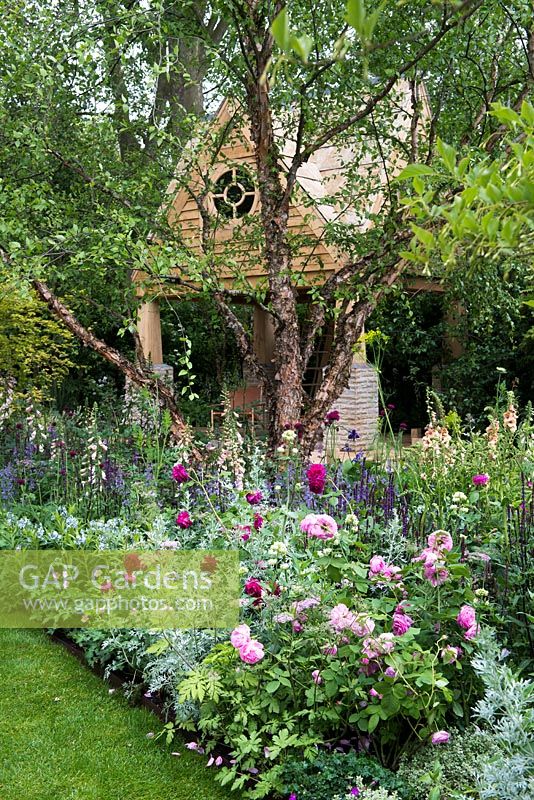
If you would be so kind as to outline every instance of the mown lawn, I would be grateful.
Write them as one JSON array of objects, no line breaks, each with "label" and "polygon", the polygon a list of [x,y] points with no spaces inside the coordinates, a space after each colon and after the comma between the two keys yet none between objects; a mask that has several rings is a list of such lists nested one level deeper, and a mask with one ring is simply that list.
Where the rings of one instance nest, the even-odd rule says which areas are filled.
[{"label": "mown lawn", "polygon": [[[181,740],[167,750],[164,744],[147,739],[147,733],[161,729],[161,722],[147,710],[130,707],[119,693],[109,694],[108,686],[61,647],[49,640],[43,632],[26,630],[0,630],[0,799],[5,800],[222,800],[231,796],[214,782],[211,770],[206,769],[205,759],[185,749]],[[179,757],[170,755],[171,750],[182,752]]]}]

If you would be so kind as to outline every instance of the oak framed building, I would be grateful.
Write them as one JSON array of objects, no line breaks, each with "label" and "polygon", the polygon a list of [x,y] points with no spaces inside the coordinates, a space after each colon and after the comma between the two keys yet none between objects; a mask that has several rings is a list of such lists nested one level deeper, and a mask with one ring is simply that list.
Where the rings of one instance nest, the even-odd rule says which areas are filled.
[{"label": "oak framed building", "polygon": [[[175,179],[169,184],[164,208],[168,224],[179,240],[182,261],[168,276],[156,278],[140,272],[133,274],[143,301],[139,314],[139,333],[144,355],[158,373],[167,373],[162,346],[159,301],[180,299],[198,282],[214,286],[212,291],[225,293],[234,302],[248,302],[253,306],[253,340],[255,355],[266,370],[271,369],[276,326],[263,299],[268,277],[258,226],[261,210],[255,179],[255,156],[249,126],[238,107],[225,99],[213,120],[206,127],[204,136],[189,143],[177,167]],[[415,125],[429,116],[424,90],[419,89],[419,108],[416,116],[413,105],[413,86],[401,81],[392,100],[390,147],[375,138],[364,147],[348,140],[341,145],[328,145],[317,150],[299,169],[289,210],[288,229],[291,241],[295,290],[304,316],[317,288],[351,260],[354,240],[371,229],[391,189],[391,181],[407,162],[401,144],[409,141]],[[354,354],[349,382],[336,404],[346,428],[358,430],[363,447],[368,447],[375,435],[378,412],[378,382],[374,369],[366,362],[363,344]],[[303,384],[307,393],[313,396],[328,362],[333,324],[324,325],[307,366]],[[276,132],[279,137],[279,169],[283,179],[295,150],[289,112],[287,120],[281,120]],[[262,402],[261,385],[250,375],[244,374],[246,387],[235,395],[236,406]],[[432,289],[434,284],[416,277],[411,285]],[[361,202],[355,202],[354,186],[361,186]]]}]

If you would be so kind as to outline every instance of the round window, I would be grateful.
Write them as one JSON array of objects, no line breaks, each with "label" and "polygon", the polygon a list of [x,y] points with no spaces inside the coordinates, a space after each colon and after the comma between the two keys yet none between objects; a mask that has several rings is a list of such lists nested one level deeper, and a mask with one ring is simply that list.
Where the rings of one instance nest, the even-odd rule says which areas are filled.
[{"label": "round window", "polygon": [[256,189],[249,173],[242,167],[236,166],[223,173],[214,184],[213,200],[218,213],[226,219],[237,219],[251,212],[256,198]]}]

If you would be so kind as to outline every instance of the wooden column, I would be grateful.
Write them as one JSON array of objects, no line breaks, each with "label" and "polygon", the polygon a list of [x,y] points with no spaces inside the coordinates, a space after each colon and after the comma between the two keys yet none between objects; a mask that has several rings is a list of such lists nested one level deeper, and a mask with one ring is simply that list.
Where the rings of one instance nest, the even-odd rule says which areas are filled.
[{"label": "wooden column", "polygon": [[139,307],[138,325],[138,329],[144,356],[149,361],[154,365],[159,365],[163,364],[162,340],[161,332],[160,309],[158,301],[151,301],[143,304]]},{"label": "wooden column", "polygon": [[274,352],[275,332],[274,320],[271,315],[258,306],[255,306],[253,314],[254,346],[254,351],[260,362],[260,363],[271,366]]}]

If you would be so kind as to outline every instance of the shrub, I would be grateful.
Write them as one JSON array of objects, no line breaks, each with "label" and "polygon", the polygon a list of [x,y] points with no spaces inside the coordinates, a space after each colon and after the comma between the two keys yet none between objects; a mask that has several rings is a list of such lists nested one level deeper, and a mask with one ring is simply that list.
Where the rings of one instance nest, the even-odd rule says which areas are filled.
[{"label": "shrub", "polygon": [[355,785],[361,789],[362,784],[377,786],[388,791],[398,791],[404,797],[403,785],[393,772],[382,767],[376,758],[352,751],[346,753],[325,751],[318,754],[316,758],[309,761],[296,760],[290,761],[284,766],[282,774],[283,791],[288,794],[295,793],[299,800],[332,800],[333,795],[343,795]]},{"label": "shrub", "polygon": [[456,729],[450,729],[451,737],[447,743],[436,745],[429,744],[424,746],[411,757],[403,756],[398,776],[409,792],[410,800],[427,800],[430,787],[428,780],[430,767],[435,771],[435,761],[439,763],[440,786],[443,800],[450,797],[453,790],[465,792],[472,788],[475,784],[481,763],[494,756],[498,751],[492,737],[487,734],[476,735],[472,727],[463,732]]}]

